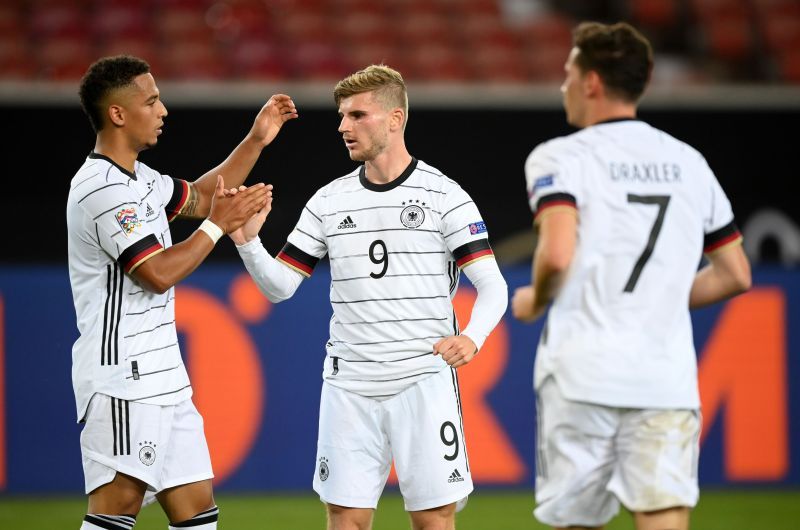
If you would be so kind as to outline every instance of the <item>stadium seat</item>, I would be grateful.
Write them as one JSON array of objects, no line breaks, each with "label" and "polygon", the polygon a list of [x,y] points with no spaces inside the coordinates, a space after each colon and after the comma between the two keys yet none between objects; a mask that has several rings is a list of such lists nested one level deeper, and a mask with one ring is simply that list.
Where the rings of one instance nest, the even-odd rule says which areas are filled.
[{"label": "stadium seat", "polygon": [[664,28],[674,26],[678,20],[678,16],[679,4],[673,0],[628,0],[628,8],[630,12],[632,20],[642,26],[650,28]]},{"label": "stadium seat", "polygon": [[762,19],[760,26],[764,43],[767,50],[771,53],[780,53],[800,47],[800,15],[796,16],[785,16],[769,14]]},{"label": "stadium seat", "polygon": [[158,35],[167,48],[173,44],[182,43],[208,44],[213,40],[213,31],[206,21],[204,10],[184,5],[171,6],[167,5],[160,5],[158,9],[154,12],[151,20]]},{"label": "stadium seat", "polygon": [[47,80],[58,81],[76,80],[81,78],[89,66],[95,59],[94,50],[86,35],[82,38],[55,36],[38,42],[34,50],[38,68],[37,77]]},{"label": "stadium seat", "polygon": [[348,48],[346,53],[348,60],[354,69],[360,69],[372,64],[385,64],[401,72],[404,77],[408,77],[412,75],[410,65],[407,58],[396,46],[390,45],[361,46],[357,44]]},{"label": "stadium seat", "polygon": [[704,40],[709,51],[715,57],[732,62],[744,60],[753,54],[754,39],[752,26],[746,18],[732,17],[730,18],[713,18],[705,21],[703,27]]},{"label": "stadium seat", "polygon": [[348,45],[370,47],[384,45],[390,45],[395,43],[395,35],[391,28],[391,22],[385,14],[369,11],[367,12],[354,12],[343,19],[340,23],[336,25],[339,35]]},{"label": "stadium seat", "polygon": [[160,49],[156,46],[152,40],[144,40],[134,37],[110,39],[99,43],[96,47],[96,58],[125,54],[126,55],[132,55],[143,59],[149,63],[154,76],[158,79],[165,73],[162,64]]},{"label": "stadium seat", "polygon": [[246,38],[233,43],[226,55],[230,58],[233,69],[232,75],[237,79],[258,80],[280,80],[287,79],[290,74],[289,69],[284,61],[284,50],[276,43],[266,38]]},{"label": "stadium seat", "polygon": [[34,61],[30,59],[31,53],[30,46],[24,33],[20,27],[14,27],[4,29],[0,36],[0,79],[8,79],[20,80],[31,79],[35,77],[37,70]]},{"label": "stadium seat", "polygon": [[223,80],[230,77],[231,72],[228,59],[222,57],[218,50],[206,43],[190,42],[176,42],[161,48],[161,54],[163,69],[163,77],[176,80],[189,80],[193,79],[206,80]]},{"label": "stadium seat", "polygon": [[140,6],[129,4],[101,4],[97,5],[92,14],[90,28],[95,38],[101,40],[123,38],[137,38],[143,41],[152,39],[151,27],[149,13]]},{"label": "stadium seat", "polygon": [[49,1],[47,2],[37,2],[30,6],[30,11],[28,15],[28,23],[31,35],[35,39],[45,39],[51,37],[72,37],[79,38],[89,33],[88,20],[88,9],[79,3],[59,2]]},{"label": "stadium seat", "polygon": [[309,41],[305,42],[297,42],[288,47],[288,63],[291,67],[291,73],[294,79],[315,80],[337,80],[350,73],[350,67],[345,58],[345,50],[338,46],[333,46],[329,41]]},{"label": "stadium seat", "polygon": [[472,79],[472,74],[461,53],[452,46],[430,43],[411,48],[407,57],[410,69],[409,78],[416,80],[429,82],[436,81],[464,82]]},{"label": "stadium seat", "polygon": [[467,55],[475,77],[479,80],[487,82],[511,82],[518,83],[530,81],[530,74],[521,52],[517,49],[510,49],[506,47],[478,46],[470,49]]}]

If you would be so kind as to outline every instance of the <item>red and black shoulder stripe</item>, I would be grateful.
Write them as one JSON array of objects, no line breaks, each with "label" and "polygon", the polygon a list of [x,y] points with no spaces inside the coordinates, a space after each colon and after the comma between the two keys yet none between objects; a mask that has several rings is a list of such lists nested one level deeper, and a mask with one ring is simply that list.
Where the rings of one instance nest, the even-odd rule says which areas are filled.
[{"label": "red and black shoulder stripe", "polygon": [[150,234],[126,248],[120,255],[117,261],[127,273],[131,273],[140,265],[155,254],[164,250],[162,246],[154,234]]},{"label": "red and black shoulder stripe", "polygon": [[493,256],[493,252],[487,238],[482,239],[471,241],[455,249],[453,252],[458,267],[462,268],[480,259]]},{"label": "red and black shoulder stripe", "polygon": [[171,221],[178,215],[188,199],[189,193],[189,188],[190,184],[184,180],[173,178],[174,186],[172,195],[165,207],[168,220]]},{"label": "red and black shoulder stripe", "polygon": [[577,202],[574,196],[568,193],[559,192],[546,195],[540,198],[537,202],[534,217],[534,219],[539,218],[543,212],[551,208],[560,207],[568,207],[577,209]]},{"label": "red and black shoulder stripe", "polygon": [[707,254],[711,253],[731,243],[741,240],[742,236],[738,228],[733,221],[728,224],[716,230],[705,235],[704,240],[704,247],[703,252]]},{"label": "red and black shoulder stripe", "polygon": [[306,253],[293,245],[287,242],[276,258],[291,268],[308,277],[312,274],[313,270],[320,259]]}]

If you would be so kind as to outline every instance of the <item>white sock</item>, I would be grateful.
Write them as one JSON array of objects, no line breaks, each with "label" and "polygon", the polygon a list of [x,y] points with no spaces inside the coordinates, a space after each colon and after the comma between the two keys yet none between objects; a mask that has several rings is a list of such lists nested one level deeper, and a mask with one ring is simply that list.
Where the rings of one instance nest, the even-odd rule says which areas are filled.
[{"label": "white sock", "polygon": [[132,515],[115,515],[93,514],[87,514],[84,518],[80,530],[132,530],[136,521],[136,516]]},{"label": "white sock", "polygon": [[219,512],[218,506],[214,506],[214,507],[198,514],[186,521],[175,523],[169,525],[169,530],[178,530],[188,528],[192,530],[216,530]]}]

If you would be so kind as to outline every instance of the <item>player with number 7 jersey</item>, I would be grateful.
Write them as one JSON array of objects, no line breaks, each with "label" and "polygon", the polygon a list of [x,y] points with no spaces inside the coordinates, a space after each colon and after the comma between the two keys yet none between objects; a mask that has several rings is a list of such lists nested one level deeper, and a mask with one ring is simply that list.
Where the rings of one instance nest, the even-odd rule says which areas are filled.
[{"label": "player with number 7 jersey", "polygon": [[580,244],[558,295],[553,301],[537,351],[535,375],[536,388],[549,376],[556,374],[559,386],[569,399],[622,407],[699,408],[695,356],[688,297],[701,255],[741,239],[729,201],[702,155],[689,145],[635,118],[604,121],[572,134],[540,144],[529,156],[525,166],[529,202],[536,222],[558,209],[578,210],[577,239]]}]

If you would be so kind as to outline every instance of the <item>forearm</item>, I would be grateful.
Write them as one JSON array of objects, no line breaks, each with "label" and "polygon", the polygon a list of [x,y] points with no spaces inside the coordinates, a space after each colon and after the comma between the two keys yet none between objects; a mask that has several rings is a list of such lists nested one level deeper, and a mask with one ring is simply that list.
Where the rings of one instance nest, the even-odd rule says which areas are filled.
[{"label": "forearm", "polygon": [[722,274],[711,265],[707,265],[700,270],[696,275],[690,292],[689,307],[692,309],[699,308],[719,302],[738,294],[744,291],[738,282],[726,275]]},{"label": "forearm", "polygon": [[214,248],[215,243],[209,235],[198,229],[187,239],[168,248],[145,261],[136,269],[131,272],[141,286],[149,291],[159,293],[164,293],[189,275],[201,264]]},{"label": "forearm", "polygon": [[746,291],[751,287],[752,279],[750,265],[741,245],[737,243],[717,251],[707,256],[710,263],[702,268],[696,275],[690,292],[689,303],[690,308],[697,308],[716,303]]},{"label": "forearm", "polygon": [[266,251],[258,237],[236,248],[248,272],[256,283],[262,293],[273,303],[278,303],[291,297],[296,291],[303,279],[302,275],[281,264]]},{"label": "forearm", "polygon": [[566,276],[566,269],[559,267],[554,267],[549,264],[549,260],[537,254],[534,263],[532,276],[534,288],[534,294],[533,307],[537,317],[543,314],[549,304],[556,296]]},{"label": "forearm", "polygon": [[468,336],[475,344],[479,350],[488,336],[501,319],[508,306],[508,292],[507,285],[494,259],[482,259],[471,264],[463,270],[477,290],[477,297],[473,307],[469,323],[461,334]]},{"label": "forearm", "polygon": [[252,134],[249,133],[222,163],[209,171],[198,179],[198,181],[208,182],[209,191],[213,191],[216,181],[216,175],[222,175],[225,183],[225,188],[230,188],[237,187],[243,183],[251,171],[259,157],[263,149],[263,144],[254,138]]},{"label": "forearm", "polygon": [[191,184],[196,191],[198,204],[196,210],[189,216],[200,218],[208,216],[210,209],[212,196],[215,190],[217,175],[222,175],[225,189],[238,188],[245,181],[258,159],[263,149],[263,145],[249,133],[222,163],[207,172]]}]

